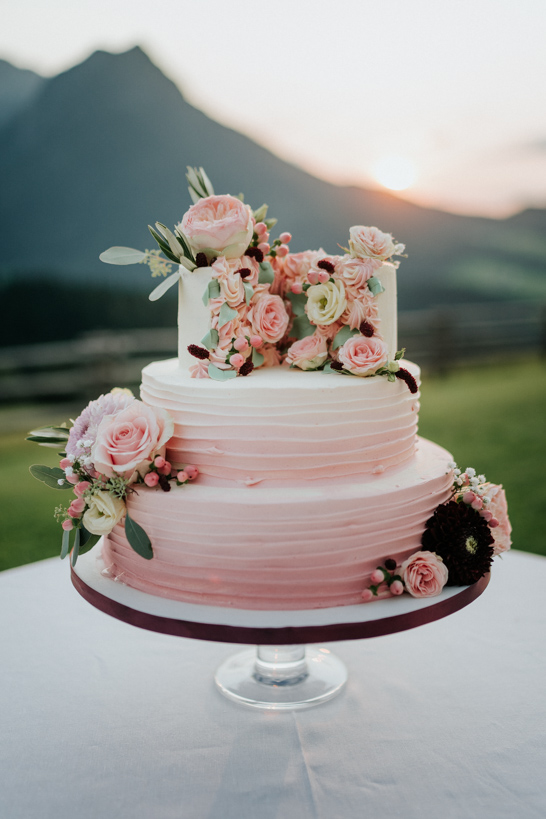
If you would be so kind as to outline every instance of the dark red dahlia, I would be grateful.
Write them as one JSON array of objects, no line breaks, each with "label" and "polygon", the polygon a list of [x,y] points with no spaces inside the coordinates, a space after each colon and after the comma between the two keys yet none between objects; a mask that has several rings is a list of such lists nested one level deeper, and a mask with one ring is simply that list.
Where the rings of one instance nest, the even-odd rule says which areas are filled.
[{"label": "dark red dahlia", "polygon": [[374,334],[374,328],[372,324],[366,321],[362,321],[359,328],[361,334],[366,337],[372,337]]},{"label": "dark red dahlia", "polygon": [[193,356],[201,360],[205,360],[210,358],[210,354],[208,350],[199,346],[194,344],[190,344],[187,348],[189,353]]},{"label": "dark red dahlia", "polygon": [[247,277],[251,275],[251,271],[249,268],[243,267],[245,268],[241,268],[238,272],[243,280],[247,278]]},{"label": "dark red dahlia", "polygon": [[326,271],[332,274],[335,272],[335,268],[333,263],[326,259],[323,259],[319,261],[318,260],[317,267]]},{"label": "dark red dahlia", "polygon": [[437,507],[434,514],[427,522],[421,541],[424,550],[434,552],[443,559],[449,573],[447,585],[463,585],[472,584],[489,571],[493,556],[493,547],[494,539],[487,523],[476,510],[463,502],[450,501]]},{"label": "dark red dahlia", "polygon": [[249,359],[245,361],[245,362],[239,369],[239,375],[246,376],[251,373],[254,368],[254,366],[253,362]]},{"label": "dark red dahlia", "polygon": [[245,251],[245,255],[255,259],[259,263],[263,262],[264,256],[263,251],[257,247],[250,247]]},{"label": "dark red dahlia", "polygon": [[414,394],[418,391],[418,386],[416,381],[412,374],[408,370],[404,368],[400,368],[395,374],[397,378],[398,378],[404,381],[408,387],[411,393]]}]

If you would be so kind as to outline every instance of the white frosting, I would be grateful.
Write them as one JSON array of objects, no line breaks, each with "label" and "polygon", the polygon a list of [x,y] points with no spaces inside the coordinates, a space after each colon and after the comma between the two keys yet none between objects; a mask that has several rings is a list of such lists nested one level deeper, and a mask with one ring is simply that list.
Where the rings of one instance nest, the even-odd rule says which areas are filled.
[{"label": "white frosting", "polygon": [[209,307],[203,303],[203,296],[212,276],[210,267],[198,268],[191,272],[182,266],[179,267],[181,277],[179,285],[178,326],[178,352],[180,366],[187,371],[191,365],[196,363],[196,359],[188,353],[187,348],[190,344],[201,345],[201,341],[210,328],[211,320],[211,315]]}]

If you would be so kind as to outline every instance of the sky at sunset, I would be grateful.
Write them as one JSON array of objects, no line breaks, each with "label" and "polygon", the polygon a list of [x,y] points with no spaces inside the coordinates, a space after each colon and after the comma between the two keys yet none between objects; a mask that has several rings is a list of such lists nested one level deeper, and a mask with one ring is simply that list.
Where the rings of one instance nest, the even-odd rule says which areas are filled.
[{"label": "sky at sunset", "polygon": [[504,215],[530,205],[546,207],[546,3],[542,0],[375,0],[291,0],[260,3],[255,0],[158,0],[153,3],[123,0],[20,0],[16,3],[3,0],[0,57],[50,77],[81,61],[96,49],[122,51],[139,44],[183,92],[188,100],[211,116],[261,142],[281,156],[331,181],[399,189],[399,195],[420,203],[473,214]]}]

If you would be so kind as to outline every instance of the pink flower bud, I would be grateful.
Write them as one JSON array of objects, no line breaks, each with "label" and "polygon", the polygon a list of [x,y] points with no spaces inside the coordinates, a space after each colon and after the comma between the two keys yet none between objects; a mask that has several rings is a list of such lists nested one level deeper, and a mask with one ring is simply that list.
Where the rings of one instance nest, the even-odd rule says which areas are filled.
[{"label": "pink flower bud", "polygon": [[250,342],[251,346],[255,348],[259,348],[262,345],[263,341],[262,337],[258,335],[254,335],[250,337]]},{"label": "pink flower bud", "polygon": [[361,596],[364,603],[365,602],[370,602],[373,598],[374,597],[373,592],[369,589],[364,589]]},{"label": "pink flower bud", "polygon": [[256,233],[260,236],[267,233],[268,231],[266,224],[264,222],[260,222],[255,225],[254,229]]},{"label": "pink flower bud", "polygon": [[247,339],[243,336],[242,336],[235,339],[234,344],[235,349],[242,353],[244,351],[249,347]]},{"label": "pink flower bud", "polygon": [[492,512],[486,509],[482,509],[480,512],[480,516],[486,520],[488,523],[493,517]]},{"label": "pink flower bud", "polygon": [[266,242],[260,242],[258,245],[258,249],[262,251],[264,255],[266,255],[270,252],[271,248],[270,244]]},{"label": "pink flower bud", "polygon": [[239,352],[230,357],[229,362],[235,369],[239,369],[243,364],[245,360],[243,356]]},{"label": "pink flower bud", "polygon": [[199,470],[195,466],[191,465],[187,465],[184,470],[190,480],[194,480],[198,475],[199,474]]},{"label": "pink flower bud", "polygon": [[82,498],[77,498],[72,501],[69,507],[68,512],[72,517],[79,517],[83,512],[85,508],[86,504],[85,500]]},{"label": "pink flower bud", "polygon": [[490,528],[495,528],[499,526],[499,522],[497,518],[494,517],[493,516],[489,522],[488,521]]},{"label": "pink flower bud", "polygon": [[403,594],[404,590],[403,582],[396,580],[391,583],[390,588],[390,593],[396,596]]},{"label": "pink flower bud", "polygon": [[321,271],[318,274],[318,281],[323,284],[329,281],[330,275],[327,271],[323,270],[319,270]]},{"label": "pink flower bud", "polygon": [[282,232],[279,237],[280,241],[284,244],[289,244],[292,238],[292,235],[288,232]]},{"label": "pink flower bud", "polygon": [[282,244],[281,245],[281,246],[277,248],[276,252],[278,257],[284,257],[289,254],[289,249],[288,245]]},{"label": "pink flower bud", "polygon": [[74,490],[75,494],[80,497],[90,488],[92,482],[86,481],[82,481],[75,485]]},{"label": "pink flower bud", "polygon": [[67,468],[72,466],[72,461],[68,458],[63,458],[60,462],[59,464],[60,468],[64,470]]},{"label": "pink flower bud", "polygon": [[74,474],[70,476],[66,476],[66,481],[73,485],[76,485],[80,481],[79,477],[75,474]]},{"label": "pink flower bud", "polygon": [[292,293],[297,295],[301,294],[303,290],[301,282],[294,282],[291,286],[291,291]]},{"label": "pink flower bud", "polygon": [[159,480],[159,475],[155,472],[150,472],[144,476],[144,483],[149,487],[154,487],[158,484]]},{"label": "pink flower bud", "polygon": [[165,461],[165,463],[163,467],[159,470],[162,474],[166,476],[170,476],[172,469],[171,463],[167,461]]},{"label": "pink flower bud", "polygon": [[166,462],[164,457],[158,455],[154,460],[154,464],[156,468],[161,469],[164,467]]},{"label": "pink flower bud", "polygon": [[464,503],[470,505],[475,501],[476,497],[475,493],[471,491],[467,491],[463,496],[462,499]]},{"label": "pink flower bud", "polygon": [[67,519],[63,521],[61,525],[63,530],[66,531],[70,531],[74,528],[73,521],[68,519]]},{"label": "pink flower bud", "polygon": [[384,576],[383,572],[379,569],[375,569],[372,573],[370,578],[372,583],[375,585],[375,584],[379,584],[383,582],[384,580]]},{"label": "pink flower bud", "polygon": [[189,476],[185,470],[184,470],[177,472],[177,480],[181,483],[183,483],[189,480]]},{"label": "pink flower bud", "polygon": [[474,501],[472,502],[471,507],[476,510],[479,511],[483,506],[483,502],[481,498],[480,497],[476,497]]},{"label": "pink flower bud", "polygon": [[317,285],[319,280],[318,275],[318,271],[314,270],[310,270],[307,277],[310,284],[313,285]]}]

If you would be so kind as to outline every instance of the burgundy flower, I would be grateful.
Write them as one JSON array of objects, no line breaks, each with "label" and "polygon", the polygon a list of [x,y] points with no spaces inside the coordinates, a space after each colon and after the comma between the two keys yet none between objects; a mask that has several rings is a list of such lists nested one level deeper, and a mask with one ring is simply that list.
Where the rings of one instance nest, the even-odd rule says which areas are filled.
[{"label": "burgundy flower", "polygon": [[408,370],[404,368],[400,368],[395,374],[397,378],[398,378],[404,381],[408,387],[411,393],[414,394],[418,391],[418,386],[416,381],[412,374]]},{"label": "burgundy flower", "polygon": [[208,350],[199,346],[194,344],[190,344],[187,348],[189,353],[193,356],[201,360],[205,360],[210,358],[210,354]]}]

